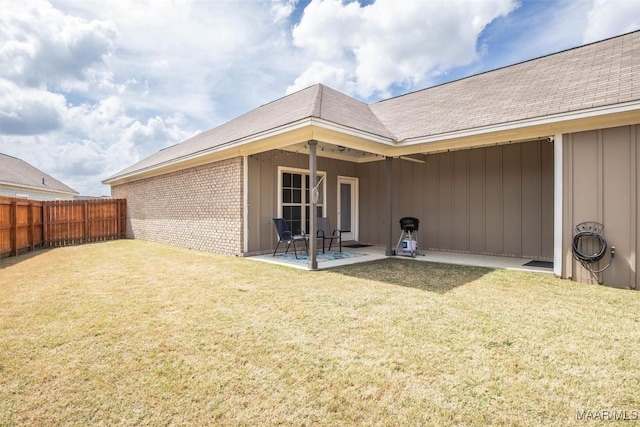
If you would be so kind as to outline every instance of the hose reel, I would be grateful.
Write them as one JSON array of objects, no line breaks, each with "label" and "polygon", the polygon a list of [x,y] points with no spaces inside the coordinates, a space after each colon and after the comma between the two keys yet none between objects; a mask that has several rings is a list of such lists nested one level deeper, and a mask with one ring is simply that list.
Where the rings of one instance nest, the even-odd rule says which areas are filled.
[{"label": "hose reel", "polygon": [[589,271],[592,276],[600,283],[602,283],[598,275],[609,268],[615,256],[615,246],[611,246],[609,263],[605,266],[596,270],[592,266],[603,259],[607,251],[607,242],[603,234],[604,225],[596,222],[584,222],[577,225],[575,228],[572,245],[572,250],[574,258],[581,263],[582,266]]}]

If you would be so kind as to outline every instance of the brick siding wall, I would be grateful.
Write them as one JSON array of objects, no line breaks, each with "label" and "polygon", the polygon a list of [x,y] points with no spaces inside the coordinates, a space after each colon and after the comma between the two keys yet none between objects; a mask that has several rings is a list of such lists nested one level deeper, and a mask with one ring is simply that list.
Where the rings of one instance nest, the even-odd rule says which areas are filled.
[{"label": "brick siding wall", "polygon": [[112,198],[127,198],[127,237],[222,254],[240,255],[243,251],[243,171],[242,157],[226,160],[112,187]]}]

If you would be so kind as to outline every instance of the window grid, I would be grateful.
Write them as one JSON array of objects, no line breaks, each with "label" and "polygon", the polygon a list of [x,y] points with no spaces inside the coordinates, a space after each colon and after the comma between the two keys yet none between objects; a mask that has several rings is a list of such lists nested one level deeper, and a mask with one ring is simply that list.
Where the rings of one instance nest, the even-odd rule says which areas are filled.
[{"label": "window grid", "polygon": [[[309,233],[310,223],[310,217],[311,193],[309,184],[310,178],[309,173],[284,171],[283,170],[282,175],[281,195],[282,199],[282,216],[285,220],[290,230],[295,233],[301,231],[303,223],[305,233]],[[323,216],[324,208],[324,184],[319,184],[318,189],[319,193],[316,213],[318,217]],[[326,175],[322,173],[318,173],[318,182]]]}]

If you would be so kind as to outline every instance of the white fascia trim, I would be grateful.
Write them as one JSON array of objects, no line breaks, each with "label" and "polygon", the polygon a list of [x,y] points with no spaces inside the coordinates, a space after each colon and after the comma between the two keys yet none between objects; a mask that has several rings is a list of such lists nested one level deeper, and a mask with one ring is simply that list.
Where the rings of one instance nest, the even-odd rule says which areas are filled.
[{"label": "white fascia trim", "polygon": [[8,186],[14,188],[22,189],[26,189],[43,193],[52,193],[68,195],[74,196],[81,194],[77,192],[71,192],[60,190],[51,189],[38,187],[29,186],[25,185],[2,181],[0,181],[0,185]]},{"label": "white fascia trim", "polygon": [[315,126],[359,137],[391,146],[395,145],[393,139],[381,137],[376,135],[337,124],[321,119],[310,117],[292,123],[219,145],[214,147],[189,154],[128,173],[122,175],[118,175],[101,182],[107,185],[115,181],[138,175],[144,172],[148,172],[183,162],[183,161],[195,159],[214,153],[243,146],[247,144],[309,126]]},{"label": "white fascia trim", "polygon": [[589,118],[606,115],[640,110],[640,101],[633,101],[627,103],[598,107],[585,110],[563,113],[547,116],[521,120],[504,124],[491,125],[424,137],[409,138],[399,142],[399,146],[413,145],[454,139],[468,137],[490,133],[513,130],[526,127],[530,127],[540,125],[547,125],[567,121]]},{"label": "white fascia trim", "polygon": [[311,124],[317,127],[337,132],[383,144],[391,147],[396,145],[395,139],[381,136],[352,128],[319,118],[311,118]]},{"label": "white fascia trim", "polygon": [[115,176],[102,181],[103,184],[109,184],[115,181],[126,178],[138,175],[144,172],[152,171],[183,162],[183,161],[195,159],[211,154],[240,146],[263,139],[281,134],[310,125],[310,118],[302,120],[256,134],[235,140],[193,153],[188,154],[163,162],[133,171],[129,173]]}]

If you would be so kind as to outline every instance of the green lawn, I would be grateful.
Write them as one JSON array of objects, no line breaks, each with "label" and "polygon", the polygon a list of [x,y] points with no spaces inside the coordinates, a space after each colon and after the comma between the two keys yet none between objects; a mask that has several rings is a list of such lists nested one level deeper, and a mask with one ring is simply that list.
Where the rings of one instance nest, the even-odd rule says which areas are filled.
[{"label": "green lawn", "polygon": [[0,261],[0,425],[394,425],[583,425],[577,414],[603,415],[602,410],[632,418],[640,412],[640,293],[560,280],[549,275],[441,265],[405,259],[392,259],[317,272],[306,272],[241,258],[227,257],[138,241],[127,240],[40,251]]}]

